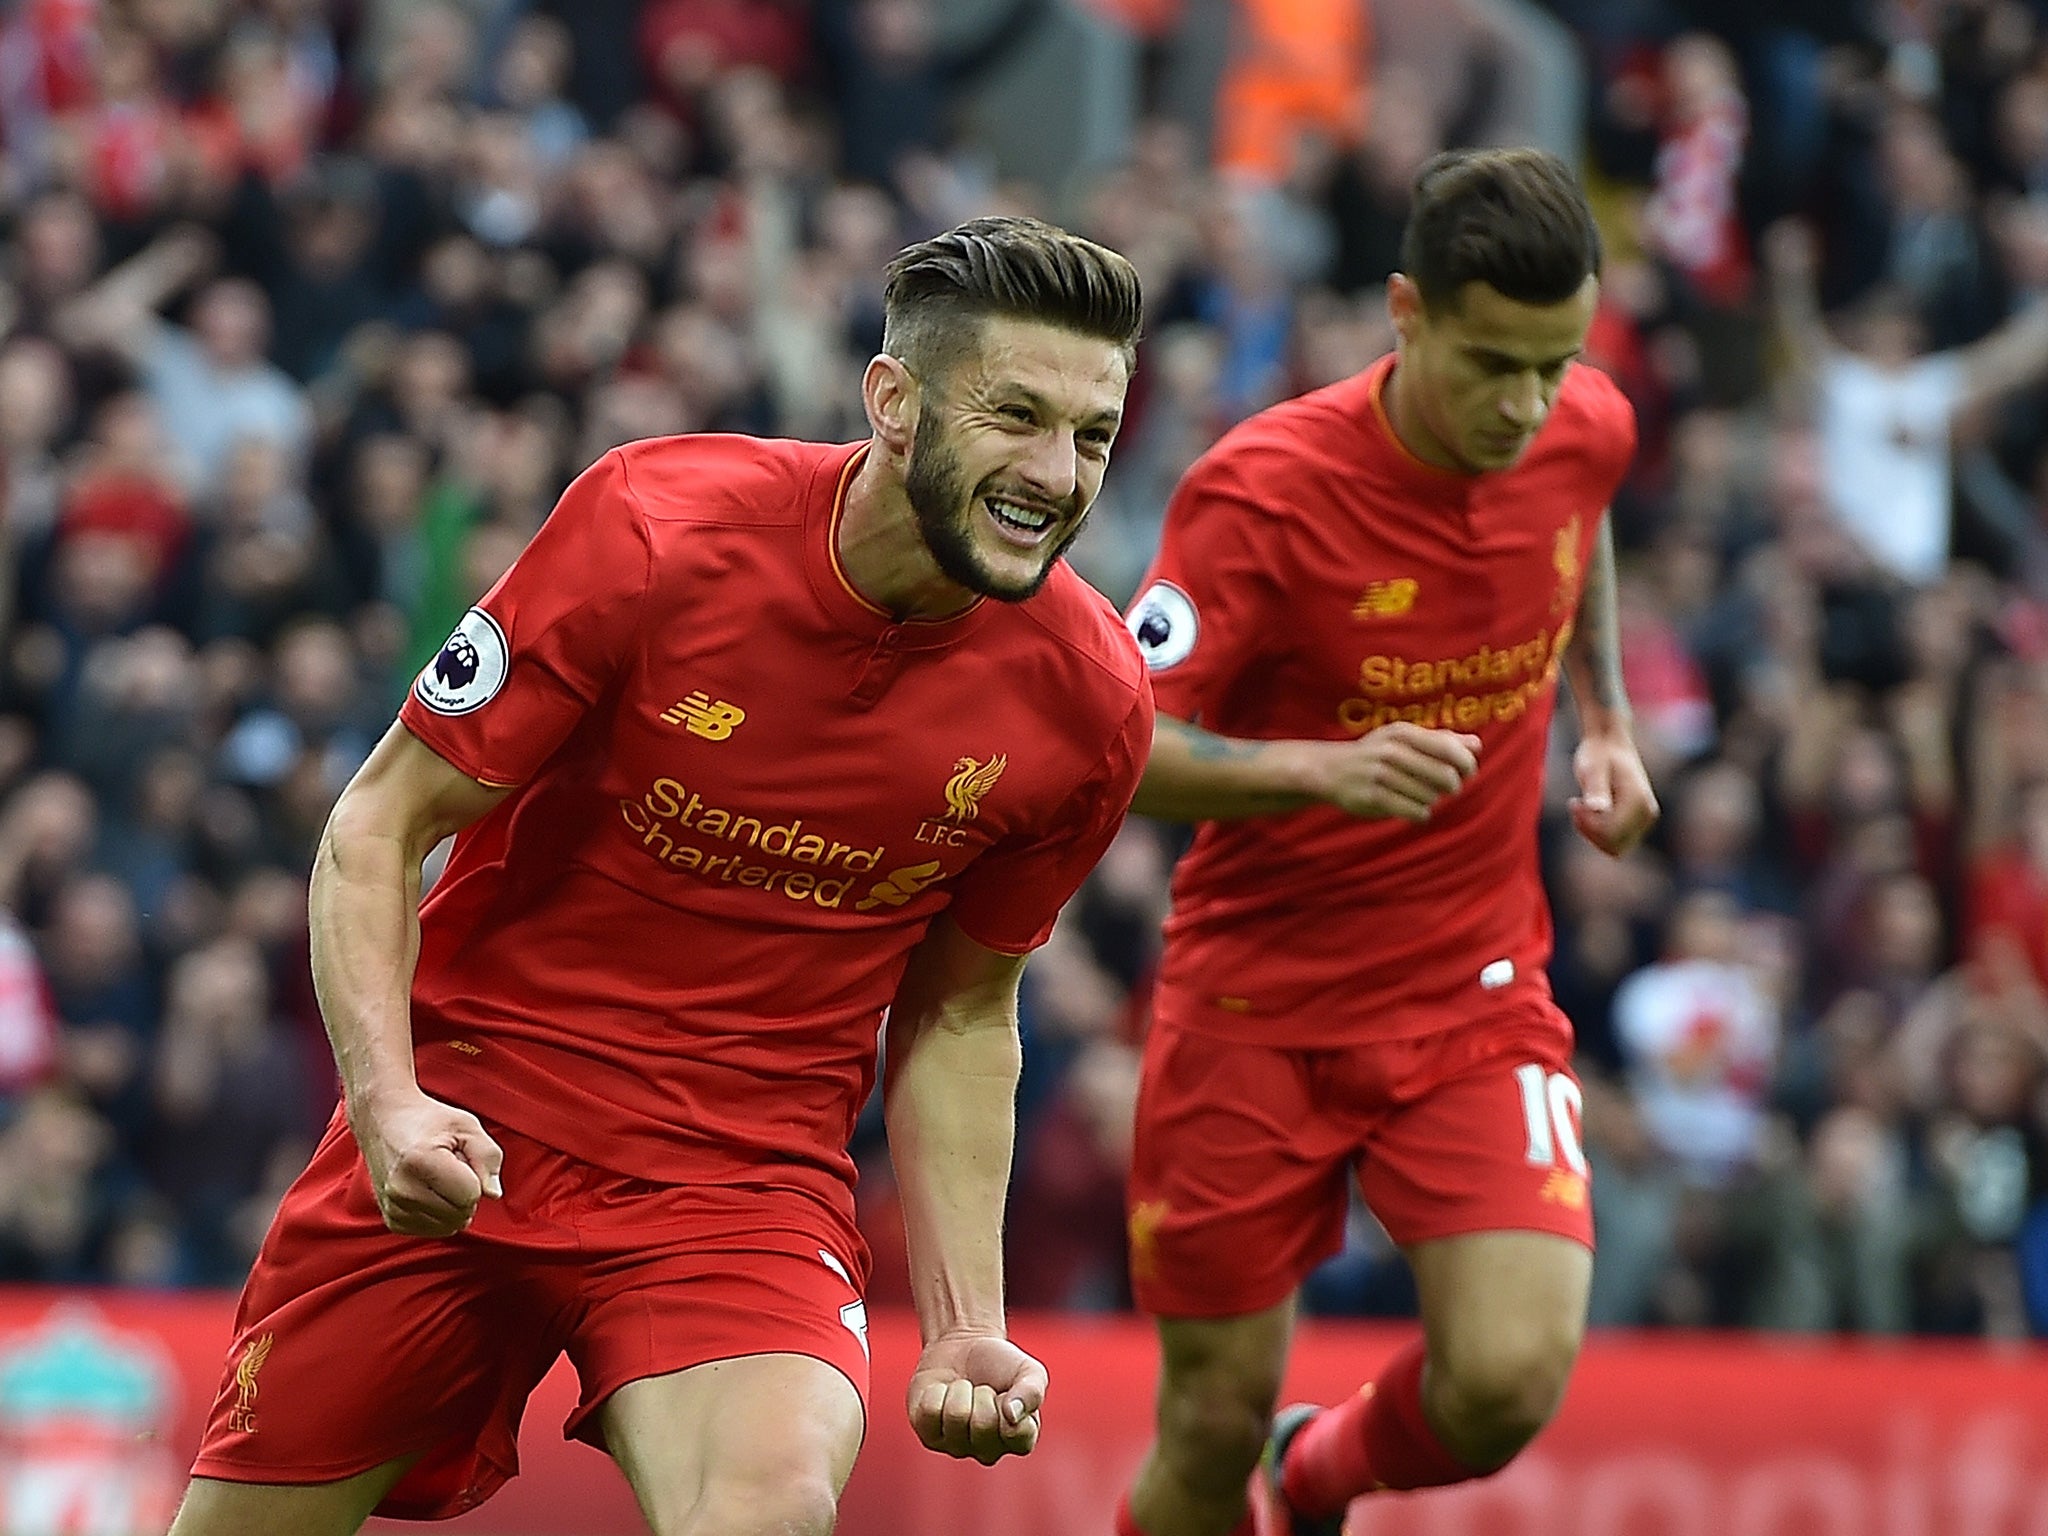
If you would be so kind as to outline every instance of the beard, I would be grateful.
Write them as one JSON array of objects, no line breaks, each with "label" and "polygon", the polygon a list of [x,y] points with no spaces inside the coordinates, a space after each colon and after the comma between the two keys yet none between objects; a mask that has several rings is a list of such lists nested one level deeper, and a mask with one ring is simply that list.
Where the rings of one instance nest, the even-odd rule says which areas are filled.
[{"label": "beard", "polygon": [[[945,578],[972,592],[1006,602],[1020,602],[1036,594],[1086,523],[1085,513],[1058,541],[1049,544],[1035,573],[1020,579],[993,570],[977,545],[974,526],[983,498],[1002,493],[993,477],[970,489],[966,484],[956,451],[943,440],[937,410],[921,412],[905,470],[904,487],[922,541]],[[1063,520],[1072,514],[1076,498],[1068,497],[1059,502],[1055,515]],[[1016,498],[1028,504],[1043,505],[1043,497],[1027,494]]]}]

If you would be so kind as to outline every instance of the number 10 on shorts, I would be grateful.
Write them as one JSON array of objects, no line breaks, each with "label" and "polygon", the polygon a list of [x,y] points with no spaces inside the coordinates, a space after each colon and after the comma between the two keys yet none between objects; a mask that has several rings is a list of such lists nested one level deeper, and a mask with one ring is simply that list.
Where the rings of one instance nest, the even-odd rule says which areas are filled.
[{"label": "number 10 on shorts", "polygon": [[1515,1069],[1527,1125],[1527,1161],[1533,1166],[1554,1167],[1561,1161],[1569,1170],[1582,1176],[1589,1172],[1578,1132],[1582,1113],[1582,1093],[1577,1083],[1565,1073],[1548,1072],[1541,1064],[1531,1063]]}]

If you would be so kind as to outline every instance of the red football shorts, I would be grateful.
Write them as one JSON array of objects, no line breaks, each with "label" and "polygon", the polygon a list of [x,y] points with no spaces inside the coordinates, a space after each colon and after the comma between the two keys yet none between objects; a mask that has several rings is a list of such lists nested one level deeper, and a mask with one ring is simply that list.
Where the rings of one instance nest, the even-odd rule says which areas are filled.
[{"label": "red football shorts", "polygon": [[1138,1106],[1128,1212],[1134,1292],[1140,1307],[1161,1317],[1227,1317],[1264,1310],[1285,1300],[1317,1264],[1341,1249],[1353,1168],[1366,1203],[1399,1245],[1499,1229],[1550,1232],[1593,1246],[1588,1178],[1579,1137],[1579,1086],[1570,1068],[1572,1029],[1548,1001],[1458,1024],[1431,1036],[1332,1050],[1282,1049],[1235,1043],[1183,1030],[1162,1012],[1148,1036]]},{"label": "red football shorts", "polygon": [[868,1367],[862,1293],[868,1252],[848,1218],[796,1190],[659,1185],[596,1168],[492,1124],[488,1129],[504,1151],[502,1199],[484,1200],[468,1232],[443,1240],[395,1235],[383,1225],[356,1142],[338,1112],[308,1167],[285,1197],[240,1298],[234,1340],[193,1473],[239,1482],[306,1484],[344,1479],[403,1456],[423,1455],[378,1510],[402,1518],[446,1518],[477,1505],[517,1472],[516,1435],[527,1397],[565,1350],[579,1373],[582,1396],[563,1433],[602,1446],[597,1410],[612,1392],[634,1380],[728,1358],[767,1353],[806,1354],[839,1369],[867,1401]]}]

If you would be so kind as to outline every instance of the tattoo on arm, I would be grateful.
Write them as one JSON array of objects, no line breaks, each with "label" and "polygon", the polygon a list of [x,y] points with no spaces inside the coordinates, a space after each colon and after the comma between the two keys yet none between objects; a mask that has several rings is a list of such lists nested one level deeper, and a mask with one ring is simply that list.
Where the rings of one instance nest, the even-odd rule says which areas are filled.
[{"label": "tattoo on arm", "polygon": [[1201,761],[1228,761],[1248,759],[1256,756],[1266,747],[1264,742],[1241,741],[1221,736],[1179,719],[1161,714],[1156,719],[1156,733],[1162,735],[1171,735],[1183,743],[1192,758]]},{"label": "tattoo on arm", "polygon": [[1580,600],[1575,631],[1567,656],[1573,663],[1571,678],[1575,692],[1582,690],[1583,703],[1606,711],[1626,714],[1628,706],[1622,671],[1616,596],[1617,579],[1611,517],[1603,512]]}]

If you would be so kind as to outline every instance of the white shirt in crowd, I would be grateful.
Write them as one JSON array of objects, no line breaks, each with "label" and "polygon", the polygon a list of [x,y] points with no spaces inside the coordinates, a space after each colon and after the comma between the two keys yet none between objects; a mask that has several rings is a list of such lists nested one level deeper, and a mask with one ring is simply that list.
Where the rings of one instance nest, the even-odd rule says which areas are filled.
[{"label": "white shirt in crowd", "polygon": [[1850,353],[1833,350],[1820,367],[1819,422],[1822,465],[1831,511],[1881,566],[1910,583],[1922,584],[1939,578],[1948,560],[1951,526],[1950,424],[1965,390],[1964,363],[1954,354],[1937,354],[1896,369],[1884,369]]},{"label": "white shirt in crowd", "polygon": [[1753,1161],[1779,1045],[1780,1024],[1775,1006],[1750,968],[1719,961],[1692,959],[1653,964],[1625,979],[1613,1004],[1616,1036],[1626,1058],[1629,1082],[1648,1135],[1695,1182],[1718,1186]]},{"label": "white shirt in crowd", "polygon": [[218,489],[237,443],[246,436],[276,443],[296,465],[304,463],[313,435],[312,414],[304,395],[287,374],[264,360],[230,372],[217,369],[191,334],[171,325],[158,325],[143,361],[144,382],[170,442],[183,453],[180,467],[193,492],[203,496]]}]

